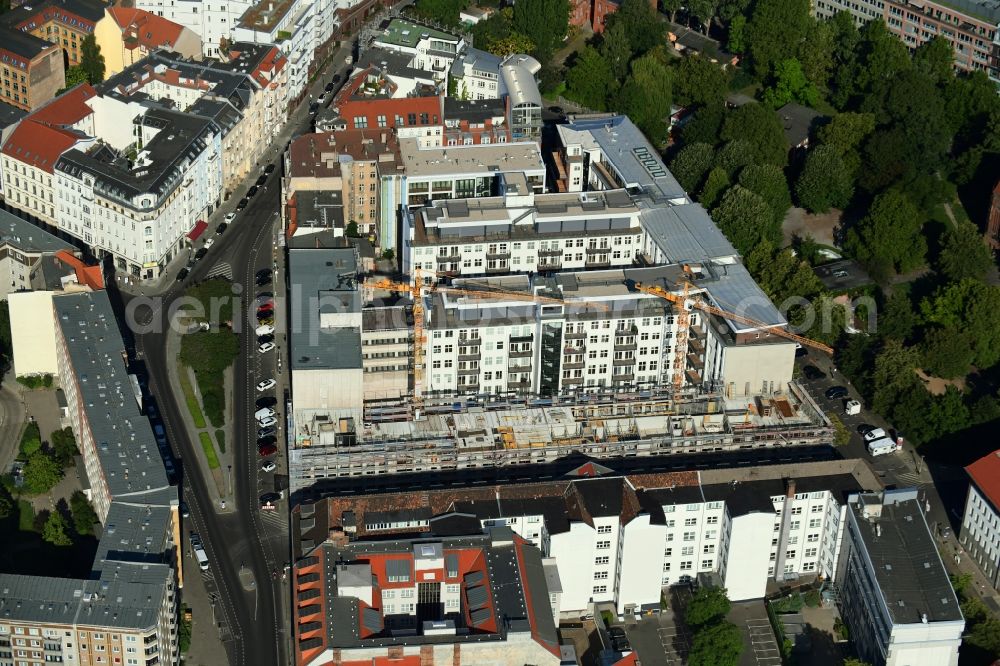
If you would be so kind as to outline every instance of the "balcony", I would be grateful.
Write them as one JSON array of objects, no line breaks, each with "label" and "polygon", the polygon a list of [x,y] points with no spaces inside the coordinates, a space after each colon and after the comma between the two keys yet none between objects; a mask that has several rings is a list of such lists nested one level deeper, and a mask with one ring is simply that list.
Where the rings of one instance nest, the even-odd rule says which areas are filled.
[{"label": "balcony", "polygon": [[478,376],[480,372],[480,368],[476,367],[477,368],[458,368],[458,375],[474,375]]},{"label": "balcony", "polygon": [[457,388],[459,392],[474,393],[478,393],[480,386],[478,382],[474,382],[476,383],[459,384]]},{"label": "balcony", "polygon": [[486,259],[508,259],[512,256],[510,251],[503,251],[489,252],[489,250],[486,254]]},{"label": "balcony", "polygon": [[702,381],[701,374],[696,370],[687,370],[686,375],[690,383],[695,384],[700,384]]},{"label": "balcony", "polygon": [[476,361],[481,359],[481,354],[477,349],[475,352],[463,354],[461,352],[458,356],[458,361]]},{"label": "balcony", "polygon": [[511,350],[508,354],[509,358],[531,358],[534,354],[533,350],[521,350],[515,351]]},{"label": "balcony", "polygon": [[695,369],[700,370],[704,369],[704,365],[705,365],[703,357],[693,353],[689,353],[687,356],[688,365]]},{"label": "balcony", "polygon": [[611,248],[607,247],[587,247],[586,251],[588,255],[595,254],[608,254],[611,252]]},{"label": "balcony", "polygon": [[582,369],[586,366],[584,362],[580,361],[580,362],[567,363],[563,363],[561,367],[564,369]]},{"label": "balcony", "polygon": [[613,359],[613,366],[626,366],[633,365],[637,362],[635,358],[623,358],[619,359]]},{"label": "balcony", "polygon": [[614,382],[633,382],[635,377],[633,373],[627,373],[625,374],[619,374],[613,375],[612,380]]},{"label": "balcony", "polygon": [[548,271],[561,270],[562,266],[562,262],[539,262],[537,265],[537,269],[540,271]]},{"label": "balcony", "polygon": [[461,254],[455,254],[453,255],[437,255],[435,258],[438,263],[452,263],[461,261]]},{"label": "balcony", "polygon": [[576,346],[568,345],[564,347],[563,352],[565,354],[581,354],[585,353],[586,349],[584,345]]},{"label": "balcony", "polygon": [[515,373],[530,372],[531,368],[531,363],[515,363],[511,361],[508,365],[508,373]]},{"label": "balcony", "polygon": [[538,249],[538,256],[562,256],[564,251],[560,248],[549,248],[547,249]]},{"label": "balcony", "polygon": [[563,333],[565,339],[586,339],[589,334],[585,331],[567,331]]},{"label": "balcony", "polygon": [[705,347],[701,340],[694,338],[689,338],[688,345],[690,349],[699,354],[703,354],[705,350]]},{"label": "balcony", "polygon": [[633,351],[637,350],[637,345],[635,342],[631,342],[617,343],[613,346],[615,351]]},{"label": "balcony", "polygon": [[460,346],[478,346],[482,344],[482,339],[478,337],[472,338],[467,338],[459,337],[457,343]]},{"label": "balcony", "polygon": [[503,266],[488,267],[484,270],[488,274],[504,274],[509,272],[509,266],[505,265],[501,265]]},{"label": "balcony", "polygon": [[531,388],[531,381],[518,381],[516,382],[508,382],[507,386],[509,390],[526,390]]},{"label": "balcony", "polygon": [[567,378],[563,378],[561,383],[565,386],[570,385],[582,385],[584,381],[584,377],[571,377]]},{"label": "balcony", "polygon": [[527,342],[532,342],[534,337],[532,333],[527,335],[511,335],[508,340],[512,343]]},{"label": "balcony", "polygon": [[610,260],[607,255],[603,255],[597,258],[591,259],[588,258],[585,262],[585,267],[589,268],[602,267],[610,267]]}]

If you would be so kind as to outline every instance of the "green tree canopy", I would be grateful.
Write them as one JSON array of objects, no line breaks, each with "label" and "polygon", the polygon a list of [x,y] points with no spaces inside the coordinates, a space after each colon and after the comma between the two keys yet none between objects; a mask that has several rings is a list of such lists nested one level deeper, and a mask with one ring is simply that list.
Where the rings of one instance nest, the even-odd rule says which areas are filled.
[{"label": "green tree canopy", "polygon": [[719,7],[720,0],[688,0],[687,6],[690,15],[696,18],[702,24],[704,34],[707,35],[710,31],[712,22]]},{"label": "green tree canopy", "polygon": [[849,231],[846,246],[852,254],[866,264],[875,278],[886,278],[890,272],[904,273],[923,265],[927,249],[926,240],[922,234],[923,218],[919,210],[899,190],[889,190],[874,199],[867,216],[860,221],[856,228]]},{"label": "green tree canopy", "polygon": [[609,63],[592,46],[586,46],[577,56],[574,65],[566,72],[567,96],[585,106],[597,111],[605,110],[609,94],[613,93],[617,86]]},{"label": "green tree canopy", "polygon": [[41,449],[42,445],[41,437],[39,427],[36,422],[30,421],[25,428],[24,432],[22,433],[19,448],[20,456],[26,459]]},{"label": "green tree canopy", "polygon": [[835,63],[834,56],[836,46],[837,26],[831,21],[826,21],[811,19],[804,39],[800,46],[797,59],[801,66],[801,70],[805,79],[817,87],[825,89],[829,83]]},{"label": "green tree canopy", "polygon": [[486,49],[490,53],[504,58],[516,53],[522,53],[526,54],[531,53],[535,50],[536,46],[531,39],[524,35],[515,31],[511,31],[505,36],[491,40]]},{"label": "green tree canopy", "polygon": [[690,628],[695,631],[704,626],[717,623],[724,619],[731,609],[731,603],[724,588],[710,587],[700,587],[693,595],[685,611],[685,621]]},{"label": "green tree canopy", "polygon": [[86,71],[79,65],[69,67],[65,71],[65,84],[64,89],[70,89],[82,83],[88,82],[88,76]]},{"label": "green tree canopy", "polygon": [[42,535],[43,540],[57,546],[67,546],[72,545],[72,540],[66,532],[67,525],[65,520],[58,511],[52,511],[49,516],[43,528]]},{"label": "green tree canopy", "polygon": [[514,30],[530,39],[536,46],[535,55],[539,55],[541,61],[548,61],[551,54],[563,40],[568,31],[569,4],[568,0],[519,0],[514,7],[512,26]]},{"label": "green tree canopy", "polygon": [[921,309],[926,319],[941,326],[965,331],[971,341],[974,353],[972,363],[980,369],[992,368],[1000,359],[1000,287],[985,284],[975,279],[966,278],[958,282],[950,283],[938,289],[933,296],[923,301]]},{"label": "green tree canopy", "polygon": [[828,123],[818,128],[816,133],[817,139],[821,144],[832,147],[839,154],[852,177],[857,171],[860,161],[859,149],[867,137],[875,131],[875,114],[844,112],[833,116]]},{"label": "green tree canopy", "polygon": [[968,337],[964,331],[942,327],[933,327],[926,332],[921,347],[921,352],[923,359],[923,366],[931,375],[947,379],[965,376],[968,372],[973,359],[973,351]]},{"label": "green tree canopy", "polygon": [[792,203],[791,196],[784,173],[780,168],[772,164],[752,164],[743,168],[739,175],[739,184],[762,197],[772,211],[776,223],[781,224]]},{"label": "green tree canopy", "polygon": [[968,221],[959,221],[957,225],[948,229],[944,236],[941,251],[936,264],[937,270],[950,281],[960,281],[966,278],[983,279],[994,264],[992,254],[975,225]]},{"label": "green tree canopy", "polygon": [[182,337],[180,360],[195,371],[197,375],[203,373],[210,374],[221,373],[231,364],[238,354],[239,350],[239,338],[229,330],[209,330],[186,335]]},{"label": "green tree canopy", "polygon": [[52,452],[57,462],[64,468],[73,462],[73,458],[79,453],[71,427],[66,428],[52,432],[50,435],[50,443],[52,448]]},{"label": "green tree canopy", "polygon": [[755,155],[754,146],[748,141],[737,139],[728,142],[717,151],[715,156],[714,165],[723,168],[732,180],[736,179],[737,174],[745,167],[755,162]]},{"label": "green tree canopy", "polygon": [[749,254],[756,245],[765,240],[777,243],[780,239],[780,229],[774,222],[774,216],[764,199],[747,189],[737,185],[726,192],[721,202],[713,212],[713,217],[722,231],[739,252],[744,255]]},{"label": "green tree canopy", "polygon": [[739,662],[744,647],[742,635],[739,628],[730,622],[723,622],[705,628],[694,635],[687,663],[691,666],[736,666]]},{"label": "green tree canopy", "polygon": [[619,96],[621,111],[630,117],[633,121],[654,144],[661,144],[666,137],[668,120],[672,102],[671,77],[669,70],[654,54],[647,54],[631,62],[631,73],[625,82]]},{"label": "green tree canopy", "polygon": [[606,29],[610,29],[617,23],[621,23],[625,30],[634,55],[641,55],[664,43],[666,29],[664,24],[657,16],[647,0],[623,0],[616,11],[608,16]]},{"label": "green tree canopy", "polygon": [[819,96],[818,90],[806,77],[798,60],[794,58],[788,58],[774,64],[768,87],[764,90],[762,98],[764,104],[773,109],[777,109],[791,102],[795,102],[808,106],[813,106],[818,102]]},{"label": "green tree canopy", "polygon": [[810,0],[757,0],[746,30],[753,69],[760,79],[772,71],[774,64],[795,55],[806,34],[809,24]]},{"label": "green tree canopy", "polygon": [[870,91],[878,88],[912,67],[910,55],[904,42],[891,33],[883,21],[871,21],[863,27],[859,47],[860,53],[858,59],[857,85],[860,90]]},{"label": "green tree canopy", "polygon": [[721,105],[724,101],[728,90],[729,76],[728,71],[722,69],[719,65],[700,55],[691,55],[680,59],[673,69],[674,90],[677,101],[681,106],[698,105]]},{"label": "green tree canopy", "polygon": [[24,489],[31,494],[39,494],[46,493],[62,479],[63,475],[62,469],[54,459],[42,451],[37,451],[29,457],[24,469]]},{"label": "green tree canopy", "polygon": [[841,157],[834,148],[824,144],[816,147],[808,153],[802,172],[795,186],[797,198],[801,206],[814,213],[825,213],[831,208],[845,208],[850,201],[853,194],[853,183],[850,174]]},{"label": "green tree canopy", "polygon": [[15,506],[12,498],[8,494],[4,488],[0,487],[0,520],[4,519],[11,515]]},{"label": "green tree canopy", "polygon": [[738,13],[731,21],[728,28],[726,47],[731,53],[742,54],[747,50],[747,37],[746,32],[747,20],[744,15]]},{"label": "green tree canopy", "polygon": [[768,240],[756,246],[747,257],[746,262],[747,267],[761,288],[771,300],[779,304],[790,297],[813,298],[824,292],[823,285],[807,263],[787,249],[778,249]]},{"label": "green tree canopy", "polygon": [[676,155],[670,163],[670,170],[684,189],[689,192],[697,191],[705,175],[712,167],[716,150],[708,143],[692,143],[683,147]]},{"label": "green tree canopy", "polygon": [[894,338],[904,342],[910,339],[919,323],[919,316],[914,309],[912,300],[903,288],[895,288],[885,301],[884,305],[879,312],[877,321],[878,333],[885,338]]},{"label": "green tree canopy", "polygon": [[632,55],[632,49],[627,32],[623,23],[615,22],[603,33],[600,48],[600,53],[608,64],[615,80],[622,80],[627,75]]},{"label": "green tree canopy", "polygon": [[774,164],[782,167],[787,163],[788,147],[781,122],[778,116],[772,109],[760,104],[746,104],[726,114],[719,137],[724,141],[730,141],[736,139],[747,141],[754,146],[756,162]]},{"label": "green tree canopy", "polygon": [[928,76],[937,83],[944,83],[954,77],[954,52],[951,43],[939,34],[918,46],[913,55],[913,65],[916,70]]},{"label": "green tree canopy", "polygon": [[731,184],[727,171],[718,165],[709,172],[698,198],[699,202],[708,210],[713,209],[718,202],[724,192]]},{"label": "green tree canopy", "polygon": [[442,24],[456,27],[459,23],[460,13],[469,3],[465,0],[417,0],[414,5],[415,10],[417,14],[423,17]]},{"label": "green tree canopy", "polygon": [[92,85],[102,82],[105,76],[105,60],[100,48],[96,41],[94,34],[90,33],[83,40],[81,44],[81,53],[80,66],[86,73],[87,79]]},{"label": "green tree canopy", "polygon": [[714,146],[719,143],[719,135],[723,121],[726,115],[726,110],[723,104],[719,103],[699,107],[680,131],[681,142],[685,145],[701,142]]},{"label": "green tree canopy", "polygon": [[71,497],[69,502],[72,514],[74,528],[78,535],[92,535],[94,532],[94,526],[98,521],[98,516],[84,494],[80,491],[75,491]]}]

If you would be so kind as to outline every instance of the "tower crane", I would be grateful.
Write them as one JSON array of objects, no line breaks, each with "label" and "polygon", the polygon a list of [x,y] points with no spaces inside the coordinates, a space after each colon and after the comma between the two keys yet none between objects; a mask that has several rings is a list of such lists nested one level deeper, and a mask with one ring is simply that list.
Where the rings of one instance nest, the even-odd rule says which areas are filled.
[{"label": "tower crane", "polygon": [[634,287],[637,291],[661,298],[678,306],[678,331],[675,341],[673,388],[679,391],[683,386],[688,344],[690,315],[692,310],[696,310],[755,327],[767,329],[772,334],[827,353],[832,355],[833,349],[824,344],[757,320],[721,309],[692,297],[691,292],[692,284],[684,281],[681,294],[676,294],[658,286],[635,283]]}]

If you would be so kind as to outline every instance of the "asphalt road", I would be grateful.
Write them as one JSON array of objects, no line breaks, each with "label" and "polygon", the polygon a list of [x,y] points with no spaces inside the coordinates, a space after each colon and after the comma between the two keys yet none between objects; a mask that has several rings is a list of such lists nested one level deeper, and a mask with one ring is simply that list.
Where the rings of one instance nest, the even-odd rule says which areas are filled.
[{"label": "asphalt road", "polygon": [[[271,571],[287,562],[287,532],[279,529],[263,529],[257,503],[259,467],[256,448],[247,424],[246,389],[256,383],[248,375],[248,367],[256,362],[256,340],[251,332],[241,337],[242,351],[235,368],[235,419],[232,441],[235,448],[233,476],[238,506],[236,512],[218,512],[196,464],[182,469],[182,497],[193,514],[184,529],[199,531],[212,565],[206,585],[218,593],[217,617],[226,628],[223,633],[231,663],[240,666],[287,664],[285,626],[282,613],[281,583],[271,581]],[[195,460],[194,445],[183,425],[182,411],[187,407],[176,402],[166,382],[168,363],[177,362],[165,352],[166,313],[188,285],[218,271],[220,264],[230,264],[236,283],[253,285],[253,272],[272,263],[272,243],[280,191],[277,172],[270,177],[268,189],[259,192],[224,235],[219,236],[207,256],[198,262],[184,281],[170,284],[151,308],[144,300],[136,301],[134,319],[148,330],[133,332],[134,356],[144,361],[150,393],[156,398],[174,453],[182,459]],[[108,291],[120,309],[119,318],[135,297],[118,291],[111,280]],[[255,584],[250,591],[245,584],[251,574]]]}]

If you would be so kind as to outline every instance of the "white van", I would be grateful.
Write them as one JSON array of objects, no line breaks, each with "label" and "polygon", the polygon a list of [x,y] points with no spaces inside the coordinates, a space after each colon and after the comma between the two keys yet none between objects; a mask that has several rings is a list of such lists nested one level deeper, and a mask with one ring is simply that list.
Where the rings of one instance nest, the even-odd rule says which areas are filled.
[{"label": "white van", "polygon": [[870,441],[867,446],[869,453],[874,457],[887,454],[892,453],[898,450],[896,442],[888,437],[882,437],[882,438]]},{"label": "white van", "polygon": [[203,571],[209,571],[209,561],[203,547],[199,542],[193,545],[194,553],[199,565],[199,568]]}]

